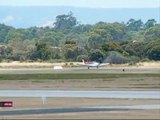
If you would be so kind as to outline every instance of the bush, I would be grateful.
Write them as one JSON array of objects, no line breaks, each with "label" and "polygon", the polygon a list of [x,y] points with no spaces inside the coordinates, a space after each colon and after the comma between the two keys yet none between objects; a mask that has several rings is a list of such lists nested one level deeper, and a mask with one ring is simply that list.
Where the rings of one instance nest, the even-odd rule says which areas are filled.
[{"label": "bush", "polygon": [[131,56],[130,59],[131,64],[132,63],[136,63],[140,61],[140,58],[136,56]]},{"label": "bush", "polygon": [[147,58],[144,58],[140,61],[143,62],[148,62],[151,61]]},{"label": "bush", "polygon": [[124,57],[123,55],[118,52],[114,51],[110,51],[112,52],[109,52],[109,56],[108,56],[106,61],[112,64],[123,64],[128,62],[129,61],[128,58]]}]

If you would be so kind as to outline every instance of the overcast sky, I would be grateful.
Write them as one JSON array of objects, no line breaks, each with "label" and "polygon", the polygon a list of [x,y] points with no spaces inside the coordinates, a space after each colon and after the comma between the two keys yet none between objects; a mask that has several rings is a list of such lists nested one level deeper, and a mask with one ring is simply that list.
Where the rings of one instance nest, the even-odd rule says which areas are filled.
[{"label": "overcast sky", "polygon": [[99,8],[147,8],[160,7],[160,0],[0,0],[0,6],[67,6],[82,7]]}]

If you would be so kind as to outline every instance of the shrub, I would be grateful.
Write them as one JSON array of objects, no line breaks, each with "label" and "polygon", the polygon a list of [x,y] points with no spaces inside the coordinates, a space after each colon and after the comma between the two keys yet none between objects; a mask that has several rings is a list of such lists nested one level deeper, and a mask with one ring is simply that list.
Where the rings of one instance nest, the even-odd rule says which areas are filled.
[{"label": "shrub", "polygon": [[109,56],[108,56],[106,61],[112,64],[123,64],[128,62],[129,61],[128,58],[124,57],[123,55],[118,52],[114,51],[110,51],[112,52],[109,52]]}]

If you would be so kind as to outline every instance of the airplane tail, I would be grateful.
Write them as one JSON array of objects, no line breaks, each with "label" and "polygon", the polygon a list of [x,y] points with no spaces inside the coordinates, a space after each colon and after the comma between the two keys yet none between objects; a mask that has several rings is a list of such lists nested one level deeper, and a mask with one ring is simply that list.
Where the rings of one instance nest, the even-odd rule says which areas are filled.
[{"label": "airplane tail", "polygon": [[83,58],[82,61],[84,65],[85,63],[84,59]]}]

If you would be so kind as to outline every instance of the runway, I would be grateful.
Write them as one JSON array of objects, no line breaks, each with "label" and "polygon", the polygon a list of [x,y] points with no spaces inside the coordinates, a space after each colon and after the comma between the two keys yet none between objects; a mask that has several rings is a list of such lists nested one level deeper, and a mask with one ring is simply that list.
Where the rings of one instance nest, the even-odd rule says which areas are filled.
[{"label": "runway", "polygon": [[127,91],[98,91],[92,90],[94,91],[89,90],[83,91],[85,90],[0,90],[0,97],[45,97],[63,97],[80,98],[130,98],[147,99],[160,99],[160,92],[158,91]]},{"label": "runway", "polygon": [[160,109],[160,105],[134,105],[132,106],[108,106],[92,107],[88,107],[66,108],[53,108],[37,109],[27,109],[11,110],[6,110],[0,111],[0,115],[2,116],[7,115],[7,116],[12,115],[22,115],[39,114],[49,114],[53,113],[51,114],[58,113],[65,113],[82,112],[92,112],[109,111],[120,111],[137,110],[142,110],[157,109],[159,110]]},{"label": "runway", "polygon": [[[31,74],[44,73],[42,74],[49,73],[57,73],[55,74],[60,73],[160,73],[160,69],[158,68],[148,68],[132,67],[99,67],[99,69],[95,68],[94,67],[89,69],[86,67],[72,67],[70,68],[65,68],[61,69],[57,70],[59,69],[56,70],[52,68],[0,68],[0,74]],[[125,71],[122,70],[125,69]]]}]

